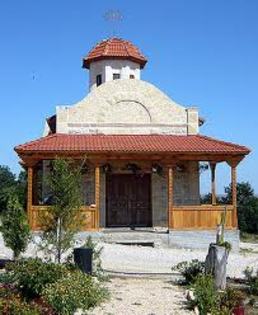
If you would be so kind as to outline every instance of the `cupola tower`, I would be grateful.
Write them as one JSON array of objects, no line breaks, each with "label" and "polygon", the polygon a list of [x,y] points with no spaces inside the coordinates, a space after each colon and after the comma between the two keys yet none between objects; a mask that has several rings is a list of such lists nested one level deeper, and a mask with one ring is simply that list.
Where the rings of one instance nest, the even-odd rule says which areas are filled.
[{"label": "cupola tower", "polygon": [[119,79],[140,79],[140,72],[144,67],[147,62],[147,60],[144,56],[136,46],[130,42],[119,38],[111,38],[102,41],[95,46],[83,60],[83,68],[89,69],[89,86],[90,90],[108,81]]}]

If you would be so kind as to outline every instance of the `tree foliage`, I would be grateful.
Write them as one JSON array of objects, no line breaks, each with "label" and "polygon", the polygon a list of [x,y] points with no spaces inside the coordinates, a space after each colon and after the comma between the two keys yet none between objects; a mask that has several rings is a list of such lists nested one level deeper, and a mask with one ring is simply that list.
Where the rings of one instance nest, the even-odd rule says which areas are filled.
[{"label": "tree foliage", "polygon": [[73,244],[74,234],[80,229],[81,221],[80,208],[82,204],[82,189],[81,168],[73,164],[72,161],[63,159],[58,159],[53,161],[52,170],[47,179],[47,183],[52,195],[52,204],[49,209],[49,210],[41,219],[43,227],[42,237],[44,250],[54,255],[56,261],[60,263],[62,256]]},{"label": "tree foliage", "polygon": [[29,225],[28,224],[26,215],[17,195],[14,194],[9,196],[7,204],[7,210],[3,213],[2,220],[2,224],[0,230],[3,235],[4,241],[7,247],[11,248],[13,252],[14,259],[18,258],[21,252],[25,251],[29,241],[30,235]]},{"label": "tree foliage", "polygon": [[13,195],[17,195],[22,206],[24,207],[26,206],[27,184],[27,175],[25,171],[21,171],[17,179],[15,175],[15,174],[12,173],[9,167],[0,165],[0,213],[4,212],[7,208],[7,204],[9,197]]},{"label": "tree foliage", "polygon": [[[246,182],[242,182],[237,184],[237,195],[238,213],[238,217],[239,229],[243,232],[254,233],[258,234],[258,198],[255,194],[253,189],[250,184],[251,183]],[[232,189],[230,184],[229,186],[225,187],[225,195],[221,197],[217,197],[217,202],[221,204],[231,204],[232,200]],[[211,194],[209,193],[202,197],[201,200],[202,203],[211,203]]]},{"label": "tree foliage", "polygon": [[[238,213],[238,217],[239,227],[241,231],[251,233],[258,233],[258,197],[254,195],[254,191],[249,182],[242,182],[237,184],[237,193]],[[230,184],[225,190],[226,196],[222,198],[222,203],[230,203],[232,196],[232,190]]]}]

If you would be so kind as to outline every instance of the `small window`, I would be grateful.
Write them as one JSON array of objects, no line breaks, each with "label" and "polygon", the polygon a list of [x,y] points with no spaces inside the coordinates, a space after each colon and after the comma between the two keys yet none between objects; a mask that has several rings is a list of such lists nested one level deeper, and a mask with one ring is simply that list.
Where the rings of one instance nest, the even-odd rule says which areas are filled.
[{"label": "small window", "polygon": [[118,73],[113,73],[113,80],[120,79],[120,74]]},{"label": "small window", "polygon": [[135,78],[134,74],[130,74],[130,79],[134,79]]},{"label": "small window", "polygon": [[100,74],[96,76],[96,85],[98,86],[102,84],[102,78],[101,74]]}]

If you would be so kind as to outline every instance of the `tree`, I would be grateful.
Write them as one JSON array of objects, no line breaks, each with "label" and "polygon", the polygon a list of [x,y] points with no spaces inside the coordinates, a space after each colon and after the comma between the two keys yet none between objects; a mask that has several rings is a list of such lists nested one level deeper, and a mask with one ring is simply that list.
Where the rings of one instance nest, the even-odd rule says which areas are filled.
[{"label": "tree", "polygon": [[79,230],[81,223],[80,208],[82,204],[82,189],[81,168],[77,166],[69,160],[61,159],[53,160],[52,170],[47,179],[47,183],[49,186],[52,196],[51,200],[52,204],[49,209],[49,210],[41,219],[43,227],[42,239],[43,249],[49,253],[54,255],[56,261],[60,263],[63,254],[72,246],[75,233]]},{"label": "tree", "polygon": [[[238,210],[238,214],[239,230],[250,233],[258,233],[258,198],[255,196],[254,191],[249,182],[242,182],[237,184],[237,196]],[[225,190],[226,196],[222,198],[222,203],[230,203],[232,199],[232,190],[230,184]]]},{"label": "tree", "polygon": [[13,258],[16,259],[19,257],[20,253],[26,250],[29,241],[30,235],[29,225],[28,224],[26,215],[23,208],[20,203],[18,196],[14,193],[13,195],[9,195],[7,205],[7,210],[3,213],[2,220],[2,224],[0,230],[2,233],[6,246],[12,249],[13,253]]},{"label": "tree", "polygon": [[2,212],[6,210],[7,209],[8,195],[10,191],[10,190],[14,188],[16,183],[15,178],[15,176],[7,166],[0,166],[0,212]]},{"label": "tree", "polygon": [[10,195],[17,194],[18,197],[21,204],[24,208],[26,207],[27,185],[27,173],[23,170],[19,173],[18,177],[16,180],[16,175],[12,173],[8,166],[0,166],[0,213],[5,211],[7,208],[7,203]]},{"label": "tree", "polygon": [[16,186],[17,192],[19,199],[20,202],[24,208],[26,208],[27,202],[27,172],[23,170],[19,173],[18,178],[16,181]]}]

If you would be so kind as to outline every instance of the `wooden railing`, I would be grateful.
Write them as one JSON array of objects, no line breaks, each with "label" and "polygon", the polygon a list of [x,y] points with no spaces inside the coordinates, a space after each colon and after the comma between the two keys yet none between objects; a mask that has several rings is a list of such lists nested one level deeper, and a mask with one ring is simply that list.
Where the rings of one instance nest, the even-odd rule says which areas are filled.
[{"label": "wooden railing", "polygon": [[172,229],[215,229],[220,220],[221,214],[227,206],[226,217],[226,222],[225,227],[229,229],[236,228],[233,224],[233,215],[234,209],[233,205],[205,205],[175,206],[170,209],[170,213],[169,218],[170,218],[169,227]]},{"label": "wooden railing", "polygon": [[[83,206],[81,209],[82,219],[82,223],[81,230],[85,231],[96,230],[98,226],[97,217],[97,210],[96,206]],[[40,205],[38,206],[32,205],[29,211],[29,218],[31,229],[35,231],[37,230],[41,230],[42,226],[41,222],[43,217],[43,211],[46,212],[49,210],[50,206],[42,206]]]}]

